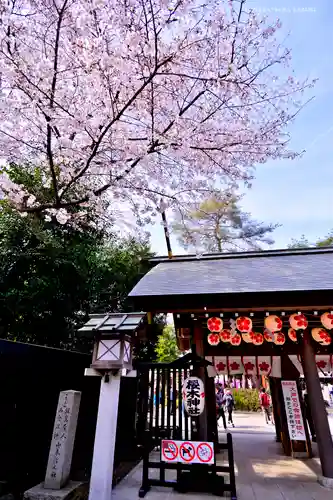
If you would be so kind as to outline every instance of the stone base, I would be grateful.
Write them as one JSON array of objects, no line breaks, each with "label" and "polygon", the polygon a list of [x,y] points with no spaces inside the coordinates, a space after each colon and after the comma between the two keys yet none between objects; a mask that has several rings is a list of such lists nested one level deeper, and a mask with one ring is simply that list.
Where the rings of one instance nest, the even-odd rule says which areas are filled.
[{"label": "stone base", "polygon": [[59,490],[47,489],[44,488],[42,483],[28,490],[24,494],[24,500],[86,500],[88,497],[88,488],[87,483],[78,482],[70,481],[67,485]]},{"label": "stone base", "polygon": [[324,487],[333,490],[333,478],[323,477],[325,476],[319,476],[318,479],[319,484]]}]

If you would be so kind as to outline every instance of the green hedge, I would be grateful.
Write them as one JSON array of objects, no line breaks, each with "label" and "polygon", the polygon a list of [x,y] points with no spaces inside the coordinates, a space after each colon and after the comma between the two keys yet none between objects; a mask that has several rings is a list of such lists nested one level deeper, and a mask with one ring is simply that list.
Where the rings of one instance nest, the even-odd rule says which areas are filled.
[{"label": "green hedge", "polygon": [[257,389],[233,389],[233,395],[235,403],[235,411],[249,411],[256,412],[260,411],[259,393]]}]

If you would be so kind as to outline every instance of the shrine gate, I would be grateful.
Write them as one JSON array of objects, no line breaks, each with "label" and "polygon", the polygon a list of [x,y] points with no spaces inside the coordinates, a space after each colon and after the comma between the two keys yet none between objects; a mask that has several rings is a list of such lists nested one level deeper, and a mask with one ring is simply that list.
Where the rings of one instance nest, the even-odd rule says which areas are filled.
[{"label": "shrine gate", "polygon": [[[198,437],[202,440],[218,441],[215,407],[214,374],[234,375],[238,374],[270,377],[276,429],[276,439],[281,442],[285,453],[296,458],[311,456],[311,442],[305,422],[304,407],[300,389],[299,376],[303,373],[307,387],[310,406],[314,423],[323,475],[322,482],[326,484],[333,480],[333,445],[319,379],[318,370],[326,372],[332,370],[332,355],[331,330],[333,326],[333,248],[317,248],[210,255],[151,259],[152,268],[133,289],[130,296],[137,310],[149,311],[148,316],[150,322],[155,313],[173,313],[179,348],[184,351],[191,349],[193,357],[197,356],[203,361],[195,366],[193,372],[204,382],[206,398],[205,411],[200,415]],[[145,383],[151,397],[142,398],[153,416],[152,390],[155,386],[152,377],[161,377],[156,373],[146,374]],[[299,403],[298,414],[291,419],[287,405],[294,404],[297,399]],[[174,384],[176,379],[162,378],[161,384]],[[162,410],[156,421],[167,418],[168,412]],[[293,388],[290,397],[285,395],[288,385]],[[163,403],[170,409],[173,403],[167,401]],[[190,421],[180,421],[190,429]],[[170,430],[167,420],[165,427]]]}]

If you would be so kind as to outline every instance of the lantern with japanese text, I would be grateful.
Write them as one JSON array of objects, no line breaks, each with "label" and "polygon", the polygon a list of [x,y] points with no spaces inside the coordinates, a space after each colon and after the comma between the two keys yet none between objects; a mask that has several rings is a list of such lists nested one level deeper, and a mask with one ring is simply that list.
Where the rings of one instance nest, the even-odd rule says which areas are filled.
[{"label": "lantern with japanese text", "polygon": [[306,318],[304,314],[300,314],[296,313],[298,314],[294,314],[289,317],[289,322],[291,327],[296,330],[303,330],[307,328],[308,324],[307,318]]},{"label": "lantern with japanese text", "polygon": [[291,328],[289,328],[288,331],[288,336],[293,342],[297,342],[297,333],[295,329]]},{"label": "lantern with japanese text", "polygon": [[320,319],[323,326],[328,330],[329,330],[333,329],[333,314],[326,312],[322,314]]},{"label": "lantern with japanese text", "polygon": [[230,341],[232,335],[230,329],[223,329],[220,333],[220,339],[221,341],[226,343]]},{"label": "lantern with japanese text", "polygon": [[210,345],[214,346],[218,345],[220,341],[220,337],[219,333],[211,333],[207,335],[207,340]]},{"label": "lantern with japanese text", "polygon": [[240,333],[249,333],[252,329],[252,321],[250,318],[241,316],[242,317],[238,317],[236,321],[236,327]]},{"label": "lantern with japanese text", "polygon": [[278,316],[274,315],[270,315],[266,317],[264,321],[265,328],[272,332],[276,332],[281,330],[283,325],[282,321]]},{"label": "lantern with japanese text", "polygon": [[275,335],[274,343],[277,345],[284,345],[286,340],[285,335],[283,333],[279,332]]},{"label": "lantern with japanese text", "polygon": [[182,391],[184,406],[186,411],[189,416],[193,417],[197,417],[204,411],[205,403],[205,394],[203,381],[197,377],[188,377],[184,382]]},{"label": "lantern with japanese text", "polygon": [[221,318],[216,317],[212,317],[207,320],[207,327],[210,332],[220,332],[223,328],[223,322]]}]

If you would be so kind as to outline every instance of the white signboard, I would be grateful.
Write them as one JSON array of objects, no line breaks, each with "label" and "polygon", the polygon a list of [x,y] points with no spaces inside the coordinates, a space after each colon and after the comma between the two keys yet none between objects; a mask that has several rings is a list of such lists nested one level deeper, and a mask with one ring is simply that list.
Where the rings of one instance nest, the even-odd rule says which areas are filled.
[{"label": "white signboard", "polygon": [[166,462],[176,462],[202,464],[214,464],[215,459],[214,454],[214,446],[213,442],[184,441],[162,440],[161,443],[161,461]]},{"label": "white signboard", "polygon": [[296,381],[288,381],[282,380],[281,382],[286,412],[287,418],[288,428],[291,441],[292,440],[306,441],[306,437],[303,419],[301,409],[298,393]]},{"label": "white signboard", "polygon": [[200,378],[196,377],[189,377],[184,381],[183,388],[183,398],[185,409],[188,415],[192,417],[197,417],[204,411],[205,403],[205,397],[204,386],[203,382]]}]

